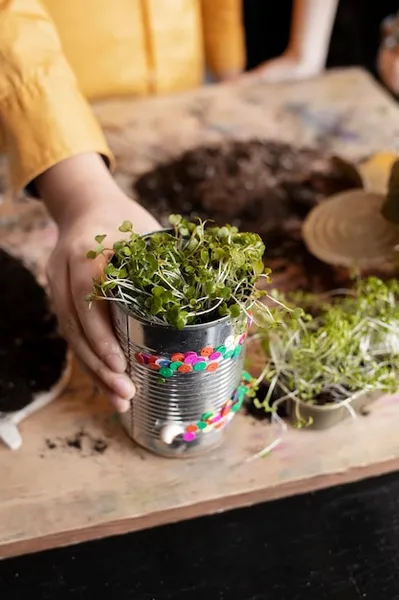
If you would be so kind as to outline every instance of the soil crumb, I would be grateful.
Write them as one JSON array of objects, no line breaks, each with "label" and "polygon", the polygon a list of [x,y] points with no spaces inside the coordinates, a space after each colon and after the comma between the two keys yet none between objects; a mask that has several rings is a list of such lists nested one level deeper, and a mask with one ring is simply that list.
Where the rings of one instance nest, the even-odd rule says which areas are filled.
[{"label": "soil crumb", "polygon": [[87,456],[88,453],[92,455],[95,454],[104,454],[109,447],[109,443],[103,438],[93,436],[88,432],[81,429],[71,436],[63,438],[57,438],[56,440],[46,439],[45,442],[47,449],[52,450],[58,449],[61,450],[65,450],[70,449],[75,450],[82,456]]},{"label": "soil crumb", "polygon": [[100,454],[102,454],[107,450],[108,446],[107,442],[106,441],[101,439],[98,439],[94,441],[93,446],[92,446],[94,451]]},{"label": "soil crumb", "polygon": [[76,448],[74,449],[81,450],[82,448],[82,440],[85,435],[86,434],[82,431],[81,431],[77,433],[71,438],[66,439],[66,445],[71,448]]}]

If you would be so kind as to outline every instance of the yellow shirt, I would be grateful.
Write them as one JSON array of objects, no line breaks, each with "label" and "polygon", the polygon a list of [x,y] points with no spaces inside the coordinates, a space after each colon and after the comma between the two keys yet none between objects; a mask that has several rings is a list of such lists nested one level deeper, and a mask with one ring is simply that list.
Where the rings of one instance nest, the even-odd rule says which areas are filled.
[{"label": "yellow shirt", "polygon": [[86,100],[110,96],[155,94],[186,90],[201,84],[205,63],[217,75],[242,69],[245,62],[240,0],[100,0],[0,0],[0,149],[9,156],[13,186],[19,190],[45,170],[64,159],[83,152],[97,152],[112,159],[106,142]]}]

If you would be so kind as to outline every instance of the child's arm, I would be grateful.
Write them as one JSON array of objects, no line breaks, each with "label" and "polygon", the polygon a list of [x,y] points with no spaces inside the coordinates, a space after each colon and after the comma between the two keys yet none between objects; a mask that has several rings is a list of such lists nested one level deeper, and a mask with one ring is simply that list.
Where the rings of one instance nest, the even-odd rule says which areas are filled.
[{"label": "child's arm", "polygon": [[97,302],[90,311],[85,297],[92,287],[93,276],[101,269],[101,261],[88,261],[85,253],[91,248],[94,236],[101,233],[107,234],[107,240],[110,244],[120,235],[117,228],[125,220],[132,221],[137,231],[142,232],[158,228],[157,222],[141,207],[122,193],[109,173],[103,158],[112,159],[100,128],[89,106],[80,93],[76,81],[62,52],[60,42],[53,24],[38,0],[0,0],[0,151],[5,152],[10,162],[12,183],[17,191],[31,183],[45,203],[59,228],[59,237],[49,263],[48,280],[62,330],[76,355],[120,411],[127,409],[134,390],[133,384],[125,374],[126,363],[112,328],[106,307]]},{"label": "child's arm", "polygon": [[295,0],[291,25],[291,32],[288,46],[283,55],[275,59],[268,61],[253,71],[248,75],[258,77],[265,81],[274,82],[302,79],[314,76],[322,72],[325,67],[331,35],[339,0]]},{"label": "child's arm", "polygon": [[89,106],[82,96],[74,76],[63,54],[60,41],[53,23],[40,2],[36,0],[0,0],[0,151],[8,155],[13,187],[18,192],[39,175],[62,160],[83,152],[97,152],[110,162],[112,158],[101,130]]}]

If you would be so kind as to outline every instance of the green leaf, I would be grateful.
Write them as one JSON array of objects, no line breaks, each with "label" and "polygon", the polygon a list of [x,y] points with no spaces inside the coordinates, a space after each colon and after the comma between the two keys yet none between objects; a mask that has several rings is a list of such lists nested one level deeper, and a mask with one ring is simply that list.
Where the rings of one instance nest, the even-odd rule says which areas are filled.
[{"label": "green leaf", "polygon": [[193,251],[197,248],[198,244],[198,242],[195,238],[191,238],[188,243],[187,246],[187,250],[192,251]]},{"label": "green leaf", "polygon": [[219,261],[225,257],[226,253],[226,251],[222,248],[215,248],[212,252],[212,260],[217,261]]},{"label": "green leaf", "polygon": [[154,287],[152,291],[153,296],[158,298],[164,295],[165,295],[166,289],[161,286],[157,286],[159,285],[155,286]]},{"label": "green leaf", "polygon": [[111,276],[120,276],[120,271],[111,263],[109,263],[106,267],[104,271],[106,275]]},{"label": "green leaf", "polygon": [[102,244],[99,244],[96,248],[95,250],[90,250],[92,251],[87,252],[86,257],[90,259],[94,259],[98,257],[104,250],[104,248]]},{"label": "green leaf", "polygon": [[[260,260],[254,263],[254,271],[256,275],[258,275],[262,274],[264,270],[264,266],[263,261]],[[269,270],[270,272],[270,269]],[[269,273],[268,274],[269,276]]]},{"label": "green leaf", "polygon": [[148,254],[146,258],[147,263],[149,271],[150,274],[154,273],[157,270],[158,266],[158,261],[156,256],[152,254]]},{"label": "green leaf", "polygon": [[226,286],[225,287],[217,289],[217,296],[227,301],[228,300],[231,298],[232,292],[230,288]]},{"label": "green leaf", "polygon": [[119,228],[119,231],[124,233],[127,232],[132,232],[133,230],[133,226],[131,222],[127,220],[125,220]]},{"label": "green leaf", "polygon": [[212,295],[215,293],[216,289],[216,285],[214,281],[208,281],[205,286],[205,290],[208,295]]},{"label": "green leaf", "polygon": [[228,316],[230,313],[229,308],[225,305],[227,304],[222,304],[219,308],[219,315],[223,317],[224,316]]},{"label": "green leaf", "polygon": [[[231,258],[235,264],[236,265],[240,267],[244,265],[246,260],[245,255],[241,252],[238,250],[232,250],[231,253]],[[263,263],[262,265],[262,270],[263,268]]]},{"label": "green leaf", "polygon": [[217,237],[220,239],[224,239],[228,237],[229,235],[229,230],[227,227],[223,227],[218,230]]},{"label": "green leaf", "polygon": [[172,226],[177,226],[181,224],[182,219],[181,215],[175,214],[171,214],[169,217],[169,221]]},{"label": "green leaf", "polygon": [[196,293],[196,288],[193,286],[186,286],[184,292],[187,299],[190,300],[194,299],[194,297]]},{"label": "green leaf", "polygon": [[176,321],[176,327],[179,331],[183,330],[186,324],[186,319],[183,317],[179,316]]},{"label": "green leaf", "polygon": [[97,243],[100,244],[103,242],[106,237],[106,234],[101,234],[103,235],[98,235],[94,238]]},{"label": "green leaf", "polygon": [[113,248],[115,252],[120,252],[125,245],[125,241],[118,241],[113,244]]},{"label": "green leaf", "polygon": [[241,311],[240,307],[236,304],[234,305],[232,305],[229,309],[230,315],[232,318],[236,318],[240,316],[241,312]]},{"label": "green leaf", "polygon": [[151,315],[157,315],[162,309],[162,302],[160,298],[158,297],[153,297],[152,300],[150,310]]}]

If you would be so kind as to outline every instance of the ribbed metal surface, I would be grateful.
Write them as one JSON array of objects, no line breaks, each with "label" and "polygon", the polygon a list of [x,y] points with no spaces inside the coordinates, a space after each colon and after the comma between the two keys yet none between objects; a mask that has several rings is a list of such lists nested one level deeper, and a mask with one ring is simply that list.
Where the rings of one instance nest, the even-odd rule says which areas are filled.
[{"label": "ribbed metal surface", "polygon": [[[240,322],[224,319],[206,326],[190,327],[181,332],[164,326],[158,326],[138,320],[113,302],[112,312],[116,333],[128,360],[128,371],[137,388],[137,392],[132,402],[130,411],[122,416],[122,423],[129,434],[136,442],[152,451],[165,456],[192,455],[213,447],[221,441],[224,429],[198,433],[195,440],[186,443],[180,435],[166,444],[162,435],[165,426],[184,427],[199,420],[204,413],[219,413],[225,404],[233,395],[240,382],[243,366],[244,348],[239,357],[220,359],[217,370],[213,372],[204,371],[185,373],[175,373],[172,377],[163,379],[158,371],[152,371],[148,366],[137,361],[137,354],[161,356],[167,358],[177,352],[185,353],[190,351],[199,353],[205,346],[215,348],[223,344],[226,339],[237,336],[237,327],[244,325]],[[229,421],[235,413],[230,413]]]}]

